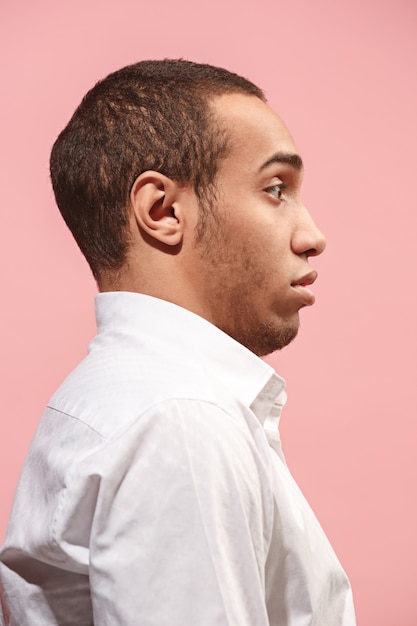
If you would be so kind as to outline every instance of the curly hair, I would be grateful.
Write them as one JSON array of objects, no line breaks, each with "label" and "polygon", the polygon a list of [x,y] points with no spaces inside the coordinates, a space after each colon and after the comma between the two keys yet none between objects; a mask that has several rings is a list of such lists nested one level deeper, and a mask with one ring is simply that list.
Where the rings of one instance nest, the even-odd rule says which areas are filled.
[{"label": "curly hair", "polygon": [[132,186],[138,175],[147,170],[155,170],[180,183],[192,185],[200,203],[200,211],[197,238],[203,233],[212,202],[214,182],[219,162],[227,153],[227,135],[210,108],[210,100],[216,96],[231,93],[251,94],[265,101],[264,93],[249,81],[224,69],[183,60],[143,61],[118,70],[99,82],[87,93],[68,124],[58,137],[53,147],[50,162],[52,184],[57,204],[66,223],[87,260],[95,277],[104,269],[120,269],[124,264],[129,244],[127,228],[129,195]]}]

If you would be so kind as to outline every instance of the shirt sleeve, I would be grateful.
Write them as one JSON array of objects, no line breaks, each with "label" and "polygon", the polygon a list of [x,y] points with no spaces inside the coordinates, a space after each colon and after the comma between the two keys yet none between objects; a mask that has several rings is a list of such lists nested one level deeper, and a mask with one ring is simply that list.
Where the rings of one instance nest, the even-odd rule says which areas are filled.
[{"label": "shirt sleeve", "polygon": [[188,400],[173,400],[159,405],[148,411],[101,452],[99,464],[101,477],[90,540],[90,565],[89,572],[94,621],[98,626],[183,626],[187,624],[198,626],[267,626],[264,571],[270,537],[273,506],[265,467],[244,419],[207,402]]}]

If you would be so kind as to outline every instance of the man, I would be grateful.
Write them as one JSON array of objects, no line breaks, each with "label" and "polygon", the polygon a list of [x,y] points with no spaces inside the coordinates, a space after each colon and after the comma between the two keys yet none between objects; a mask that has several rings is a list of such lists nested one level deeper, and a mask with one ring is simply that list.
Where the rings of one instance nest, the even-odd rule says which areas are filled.
[{"label": "man", "polygon": [[285,399],[284,382],[259,357],[286,346],[297,334],[300,309],[315,302],[310,286],[318,275],[309,265],[309,258],[322,252],[326,242],[301,201],[302,163],[289,132],[254,84],[222,69],[179,60],[141,62],[112,74],[90,90],[53,147],[50,171],[58,207],[91,267],[100,291],[96,301],[98,333],[84,359],[53,396],[39,426],[22,473],[1,558],[3,581],[14,625],[226,626],[351,626],[355,623],[349,582],[315,518],[288,471],[279,445],[278,422]]}]

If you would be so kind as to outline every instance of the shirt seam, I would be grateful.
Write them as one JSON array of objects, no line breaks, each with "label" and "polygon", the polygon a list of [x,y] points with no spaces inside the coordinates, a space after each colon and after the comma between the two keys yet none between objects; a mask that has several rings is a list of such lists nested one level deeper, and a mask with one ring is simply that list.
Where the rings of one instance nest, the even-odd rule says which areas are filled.
[{"label": "shirt seam", "polygon": [[106,441],[110,439],[104,435],[88,423],[75,415],[59,409],[50,405],[47,405],[46,409],[49,409],[54,412],[64,415],[80,423],[87,428],[96,434],[102,439]]}]

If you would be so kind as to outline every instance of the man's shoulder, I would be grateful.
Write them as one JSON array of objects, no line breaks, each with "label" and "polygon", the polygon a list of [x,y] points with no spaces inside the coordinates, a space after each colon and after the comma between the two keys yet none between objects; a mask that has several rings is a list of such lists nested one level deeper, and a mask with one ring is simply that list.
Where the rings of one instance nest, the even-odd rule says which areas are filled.
[{"label": "man's shoulder", "polygon": [[62,418],[56,422],[59,429],[71,417],[106,440],[128,428],[152,407],[165,406],[175,400],[183,406],[192,400],[236,416],[238,420],[245,414],[251,414],[250,405],[271,378],[271,368],[257,357],[209,322],[195,314],[170,303],[138,294],[106,293],[99,296],[97,304],[98,333],[89,346],[89,353],[66,379],[51,398],[48,409]]},{"label": "man's shoulder", "polygon": [[49,408],[64,415],[77,419],[107,438],[136,419],[151,407],[174,400],[185,403],[189,400],[198,401],[226,408],[238,400],[227,386],[227,381],[222,381],[212,365],[197,353],[172,354],[168,349],[162,353],[152,353],[152,347],[144,345],[140,349],[126,346],[118,347],[113,345],[107,349],[92,349],[89,354],[67,377],[53,395],[48,404]]}]

